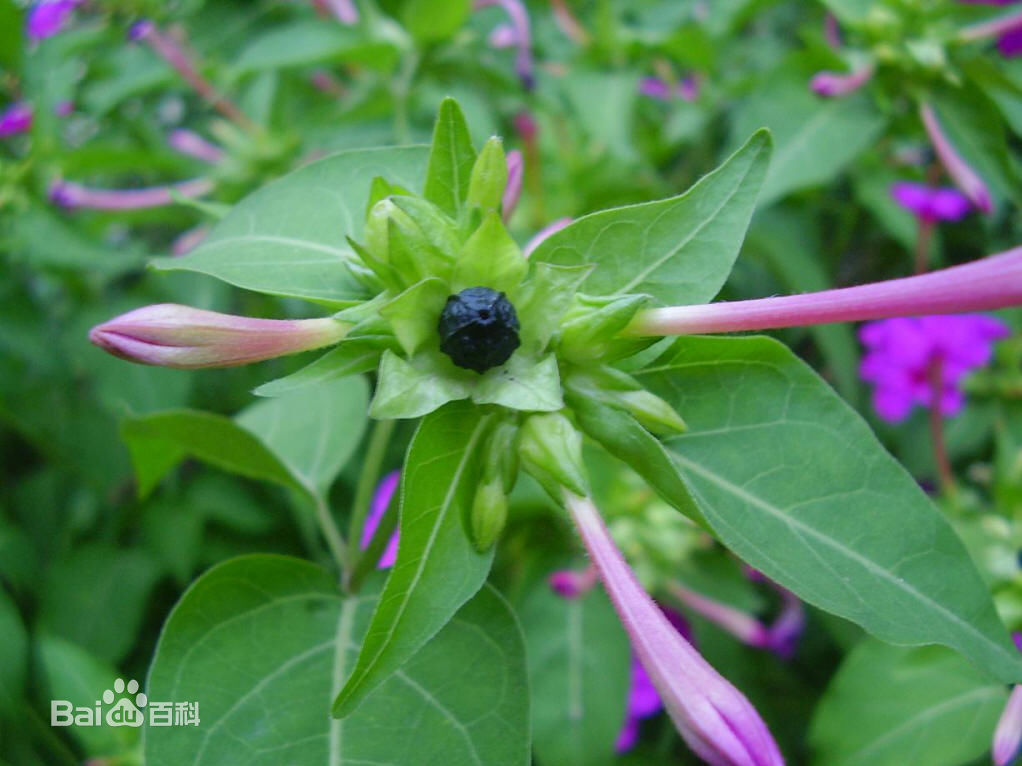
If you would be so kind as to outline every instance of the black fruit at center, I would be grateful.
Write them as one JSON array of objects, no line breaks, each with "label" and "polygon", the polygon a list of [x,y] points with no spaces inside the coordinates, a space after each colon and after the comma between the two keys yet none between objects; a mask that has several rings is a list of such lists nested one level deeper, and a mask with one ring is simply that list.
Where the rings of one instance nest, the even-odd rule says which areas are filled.
[{"label": "black fruit at center", "polygon": [[440,349],[449,356],[455,365],[481,373],[507,361],[520,344],[518,332],[520,325],[514,308],[504,293],[485,287],[471,287],[449,297],[441,314],[438,329],[441,339]]}]

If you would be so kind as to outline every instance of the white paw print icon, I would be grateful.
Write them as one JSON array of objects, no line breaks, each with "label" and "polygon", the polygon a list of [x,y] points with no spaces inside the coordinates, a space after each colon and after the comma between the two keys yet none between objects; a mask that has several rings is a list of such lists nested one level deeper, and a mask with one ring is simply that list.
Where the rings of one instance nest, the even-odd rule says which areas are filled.
[{"label": "white paw print icon", "polygon": [[[127,684],[119,677],[114,681],[113,690],[108,689],[103,692],[102,699],[106,705],[114,705],[106,713],[105,719],[108,726],[122,726],[141,727],[144,722],[144,714],[140,708],[144,708],[148,702],[145,692],[139,692],[139,683],[132,678]],[[121,698],[114,704],[114,699],[119,696]],[[126,691],[128,696],[122,696]],[[134,701],[130,698],[134,694]]]}]

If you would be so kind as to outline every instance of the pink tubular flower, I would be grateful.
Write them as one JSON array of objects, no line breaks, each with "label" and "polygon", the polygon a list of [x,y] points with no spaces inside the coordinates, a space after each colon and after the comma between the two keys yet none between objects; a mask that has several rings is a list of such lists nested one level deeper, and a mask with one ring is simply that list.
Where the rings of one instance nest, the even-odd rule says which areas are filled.
[{"label": "pink tubular flower", "polygon": [[891,187],[890,192],[895,201],[916,215],[920,220],[931,223],[939,221],[957,221],[966,216],[971,209],[971,202],[962,194],[954,188],[935,188],[912,182],[896,182]]},{"label": "pink tubular flower", "polygon": [[920,116],[935,151],[946,171],[961,191],[968,197],[975,207],[985,213],[990,213],[993,207],[989,191],[983,181],[973,168],[963,159],[945,135],[935,112],[929,104],[923,103],[920,107]]},{"label": "pink tubular flower", "polygon": [[199,178],[173,185],[135,189],[98,189],[87,187],[69,181],[58,181],[51,185],[49,193],[50,200],[59,206],[66,209],[87,208],[101,210],[126,210],[150,208],[173,204],[175,200],[175,195],[191,198],[202,196],[212,190],[214,184],[209,179]]},{"label": "pink tubular flower", "polygon": [[565,492],[566,503],[607,592],[629,636],[634,652],[645,669],[679,732],[694,752],[712,766],[774,766],[784,763],[781,754],[767,727],[745,696],[716,672],[675,628],[643,589],[612,540],[597,510],[590,500]]},{"label": "pink tubular flower", "polygon": [[510,35],[502,33],[501,38],[507,38],[511,40],[510,44],[516,46],[515,71],[525,88],[531,90],[534,86],[535,79],[533,71],[534,67],[531,46],[531,34],[528,13],[521,0],[475,0],[474,6],[476,10],[491,6],[500,6],[508,15],[512,30]]},{"label": "pink tubular flower", "polygon": [[573,219],[565,217],[556,220],[549,224],[534,235],[527,243],[523,249],[524,256],[528,258],[532,253],[542,242],[555,233],[566,227],[571,223]]},{"label": "pink tubular flower", "polygon": [[988,311],[1022,304],[1022,246],[966,264],[915,276],[858,286],[790,296],[651,309],[640,312],[622,334],[627,335],[673,335],[745,331],[849,321],[862,321],[901,316]]},{"label": "pink tubular flower", "polygon": [[223,149],[208,141],[199,134],[187,129],[175,129],[168,135],[167,142],[174,150],[211,164],[215,164],[221,161],[224,155]]},{"label": "pink tubular flower", "polygon": [[955,415],[964,406],[964,394],[959,385],[967,373],[988,363],[991,359],[993,342],[1010,334],[1010,329],[998,319],[984,315],[947,315],[891,319],[866,323],[860,328],[859,337],[867,348],[859,373],[865,381],[874,384],[873,403],[879,416],[891,422],[898,422],[906,418],[915,404],[931,406],[934,396],[934,374],[940,374],[939,409],[944,416]]},{"label": "pink tubular flower", "polygon": [[82,0],[41,0],[34,5],[29,13],[26,25],[26,35],[33,40],[39,40],[56,35],[65,27],[75,7],[81,4]]},{"label": "pink tubular flower", "polygon": [[137,309],[92,328],[88,336],[92,343],[115,356],[138,363],[184,369],[236,366],[335,344],[343,338],[350,326],[330,318],[295,320],[276,320],[242,317],[173,304],[157,304]]},{"label": "pink tubular flower", "polygon": [[809,87],[816,94],[825,97],[837,97],[846,95],[857,90],[870,80],[875,72],[872,64],[867,64],[847,74],[828,71],[819,72],[811,78]]},{"label": "pink tubular flower", "polygon": [[[368,548],[377,529],[383,517],[389,508],[400,480],[400,471],[393,471],[385,476],[379,484],[371,500],[370,509],[365,521],[361,535],[360,546],[362,550]],[[384,550],[377,565],[376,569],[384,569],[392,567],[395,563],[399,541],[399,531],[395,529]]]},{"label": "pink tubular flower", "polygon": [[518,150],[511,150],[506,157],[507,171],[508,175],[505,189],[502,199],[501,207],[503,220],[507,222],[513,213],[521,196],[524,171],[524,162],[522,152]]},{"label": "pink tubular flower", "polygon": [[992,748],[992,759],[995,766],[1006,766],[1014,760],[1022,743],[1022,685],[1015,685],[1004,709],[994,732]]},{"label": "pink tubular flower", "polygon": [[33,117],[33,111],[31,105],[26,102],[15,102],[0,114],[0,138],[2,138],[29,131],[32,125]]}]

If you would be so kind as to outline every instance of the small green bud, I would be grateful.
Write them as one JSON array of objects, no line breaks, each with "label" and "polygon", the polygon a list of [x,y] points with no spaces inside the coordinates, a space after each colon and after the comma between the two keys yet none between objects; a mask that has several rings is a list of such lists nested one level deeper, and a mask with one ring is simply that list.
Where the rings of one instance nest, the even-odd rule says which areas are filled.
[{"label": "small green bud", "polygon": [[509,493],[514,486],[519,468],[518,440],[520,428],[513,419],[503,419],[491,432],[486,443],[482,469],[482,476],[484,481],[492,481],[499,478],[505,493]]},{"label": "small green bud", "polygon": [[491,481],[480,484],[476,489],[471,512],[471,531],[473,543],[478,551],[483,552],[487,550],[493,545],[505,526],[508,513],[507,499],[499,477]]},{"label": "small green bud", "polygon": [[594,298],[578,294],[575,306],[566,314],[561,324],[561,337],[558,351],[562,358],[577,362],[584,362],[607,358],[620,342],[616,337],[650,298],[642,295],[628,295],[611,298]]},{"label": "small green bud", "polygon": [[684,433],[687,429],[685,422],[668,402],[646,390],[628,374],[607,365],[578,371],[568,376],[565,385],[572,398],[599,402],[628,412],[651,433],[663,436],[670,436]]},{"label": "small green bud", "polygon": [[390,263],[389,248],[389,236],[390,220],[395,219],[410,230],[414,225],[412,220],[395,205],[392,199],[388,197],[377,202],[369,211],[365,231],[367,248],[376,259],[386,263]]},{"label": "small green bud", "polygon": [[528,262],[517,245],[507,231],[499,215],[491,210],[462,247],[454,267],[451,280],[454,292],[468,287],[484,285],[500,292],[511,293],[519,286],[528,269]]},{"label": "small green bud", "polygon": [[471,173],[467,201],[470,206],[477,206],[487,211],[499,208],[508,181],[507,163],[500,138],[495,136],[487,141],[477,158]]},{"label": "small green bud", "polygon": [[582,437],[569,420],[561,413],[533,414],[526,419],[521,429],[519,452],[523,468],[534,477],[557,502],[561,502],[561,488],[566,488],[578,495],[588,495],[588,483],[582,457]]}]

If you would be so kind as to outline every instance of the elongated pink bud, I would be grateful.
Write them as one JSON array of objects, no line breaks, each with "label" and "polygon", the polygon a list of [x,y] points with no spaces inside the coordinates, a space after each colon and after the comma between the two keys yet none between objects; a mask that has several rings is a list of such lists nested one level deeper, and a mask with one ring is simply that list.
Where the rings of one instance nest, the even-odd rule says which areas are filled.
[{"label": "elongated pink bud", "polygon": [[992,749],[992,759],[995,766],[1005,766],[1013,761],[1022,743],[1022,685],[1015,685],[1000,718],[994,733]]},{"label": "elongated pink bud", "polygon": [[744,643],[757,648],[767,648],[769,644],[769,632],[767,627],[753,616],[736,608],[705,596],[678,583],[672,583],[670,587],[671,594],[687,607],[725,630]]},{"label": "elongated pink bud", "polygon": [[85,208],[101,210],[121,210],[142,209],[174,204],[176,195],[191,198],[203,196],[214,188],[211,179],[199,178],[172,185],[137,189],[98,189],[67,181],[59,181],[50,186],[49,197],[54,203],[66,209]]},{"label": "elongated pink bud", "polygon": [[964,313],[990,310],[1022,305],[1022,245],[1009,251],[966,264],[915,276],[858,286],[790,296],[653,309],[640,312],[623,333],[638,336],[695,334],[758,330],[846,321],[861,321],[902,316]]},{"label": "elongated pink bud", "polygon": [[810,82],[810,89],[816,94],[826,97],[836,97],[846,95],[857,90],[872,78],[874,71],[873,64],[868,64],[848,74],[829,71],[822,71],[813,76]]},{"label": "elongated pink bud", "polygon": [[566,503],[607,592],[629,636],[634,651],[653,683],[680,734],[696,754],[712,766],[776,766],[783,763],[783,758],[767,727],[746,697],[712,668],[672,625],[641,586],[612,540],[596,508],[590,500],[565,492]]},{"label": "elongated pink bud", "polygon": [[993,37],[998,37],[1022,29],[1022,12],[1017,11],[988,21],[978,23],[962,28],[959,32],[959,39],[966,41],[973,41]]},{"label": "elongated pink bud", "polygon": [[988,188],[978,174],[961,156],[945,135],[935,112],[929,104],[923,102],[920,107],[920,116],[935,151],[946,171],[953,181],[978,209],[985,213],[991,213],[993,206]]},{"label": "elongated pink bud", "polygon": [[528,258],[537,247],[544,241],[558,231],[566,227],[574,220],[566,217],[555,220],[536,233],[527,243],[523,249],[524,256]]},{"label": "elongated pink bud", "polygon": [[187,129],[176,129],[169,134],[167,141],[172,148],[179,152],[211,164],[215,164],[221,161],[224,155],[223,149],[207,140],[199,134]]},{"label": "elongated pink bud", "polygon": [[293,320],[258,319],[231,315],[174,304],[157,304],[134,310],[95,327],[89,333],[90,342],[116,356],[139,363],[185,369],[235,366],[322,347],[336,343],[344,337],[351,325],[328,318]]}]

